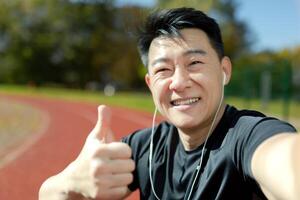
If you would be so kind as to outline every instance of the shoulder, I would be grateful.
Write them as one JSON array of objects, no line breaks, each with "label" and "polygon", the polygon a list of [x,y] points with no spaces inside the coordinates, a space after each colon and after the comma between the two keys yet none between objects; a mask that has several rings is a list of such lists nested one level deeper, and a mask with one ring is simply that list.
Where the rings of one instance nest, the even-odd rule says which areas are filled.
[{"label": "shoulder", "polygon": [[233,107],[229,106],[226,113],[227,117],[227,124],[228,128],[225,141],[228,145],[227,146],[232,150],[231,153],[236,152],[240,153],[245,152],[249,153],[250,155],[254,152],[258,145],[267,139],[278,134],[285,132],[291,133],[295,133],[297,131],[293,126],[286,122],[272,117],[269,117],[259,112],[251,110],[238,110]]},{"label": "shoulder", "polygon": [[279,134],[284,132],[287,133],[296,133],[296,130],[293,126],[286,122],[273,117],[269,117],[257,111],[251,110],[238,110],[232,106],[228,106],[226,114],[227,116],[228,131],[227,136],[227,143],[231,143],[229,144],[230,149],[237,153],[246,153],[252,155],[256,148],[264,141],[271,137]]},{"label": "shoulder", "polygon": [[262,113],[254,110],[248,110],[244,109],[242,110],[238,110],[237,108],[228,105],[226,110],[226,114],[227,120],[230,125],[230,127],[233,127],[243,125],[252,125],[256,123],[267,116]]},{"label": "shoulder", "polygon": [[253,178],[251,170],[251,161],[253,154],[259,145],[268,139],[276,135],[280,134],[284,132],[292,133],[296,133],[296,130],[293,126],[286,122],[273,117],[269,117],[259,112],[251,110],[238,110],[233,107],[228,106],[231,110],[230,112],[226,111],[227,116],[228,132],[226,136],[226,146],[229,151],[229,155],[232,159],[239,170],[242,170],[244,175]]},{"label": "shoulder", "polygon": [[266,116],[266,115],[260,112],[253,110],[238,110],[232,106],[228,106],[227,112],[227,116],[230,129],[231,128],[236,132],[241,132],[245,133],[245,132],[249,133],[254,131],[269,132],[296,132],[296,129],[290,124],[286,122],[273,117]]}]

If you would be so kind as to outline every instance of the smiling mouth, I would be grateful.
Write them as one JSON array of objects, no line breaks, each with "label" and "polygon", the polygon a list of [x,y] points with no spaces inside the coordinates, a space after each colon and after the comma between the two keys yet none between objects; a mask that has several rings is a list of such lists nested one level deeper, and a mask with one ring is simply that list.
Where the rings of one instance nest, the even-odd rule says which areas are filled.
[{"label": "smiling mouth", "polygon": [[201,99],[198,97],[194,97],[196,98],[181,99],[179,99],[171,101],[171,104],[174,106],[189,105],[190,105],[199,101]]}]

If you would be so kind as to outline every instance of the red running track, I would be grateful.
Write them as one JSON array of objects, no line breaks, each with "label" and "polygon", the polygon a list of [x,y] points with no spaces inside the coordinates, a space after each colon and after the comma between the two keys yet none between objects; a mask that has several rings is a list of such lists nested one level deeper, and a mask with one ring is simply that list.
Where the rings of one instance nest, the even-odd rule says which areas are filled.
[{"label": "red running track", "polygon": [[[74,160],[80,151],[88,134],[94,126],[97,118],[97,105],[85,103],[39,98],[15,96],[8,96],[0,95],[0,98],[5,98],[10,101],[16,101],[25,104],[29,104],[39,109],[45,113],[46,125],[44,130],[32,135],[38,135],[30,138],[12,151],[6,153],[14,159],[0,167],[0,200],[34,200],[38,199],[38,190],[43,181],[48,177],[61,171],[70,161]],[[112,128],[118,139],[127,134],[137,129],[151,126],[151,115],[143,112],[135,111],[123,108],[112,107]],[[138,199],[138,193],[136,191],[127,199],[134,200]]]}]

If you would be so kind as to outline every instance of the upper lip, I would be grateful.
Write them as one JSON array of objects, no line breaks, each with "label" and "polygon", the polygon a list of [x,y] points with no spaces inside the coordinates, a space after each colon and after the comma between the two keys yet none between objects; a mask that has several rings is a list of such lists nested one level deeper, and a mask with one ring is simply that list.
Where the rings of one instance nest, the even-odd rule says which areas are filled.
[{"label": "upper lip", "polygon": [[201,99],[200,97],[189,97],[185,98],[179,98],[171,100],[171,102],[169,102],[173,105],[188,104],[193,103]]}]

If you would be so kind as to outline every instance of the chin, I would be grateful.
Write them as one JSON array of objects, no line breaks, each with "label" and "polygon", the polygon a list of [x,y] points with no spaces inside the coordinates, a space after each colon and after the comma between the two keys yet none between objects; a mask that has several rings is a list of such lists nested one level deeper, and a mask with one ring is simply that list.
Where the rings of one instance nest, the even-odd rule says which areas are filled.
[{"label": "chin", "polygon": [[177,127],[177,128],[184,129],[192,129],[199,126],[200,122],[196,122],[195,120],[171,120],[171,123]]}]

